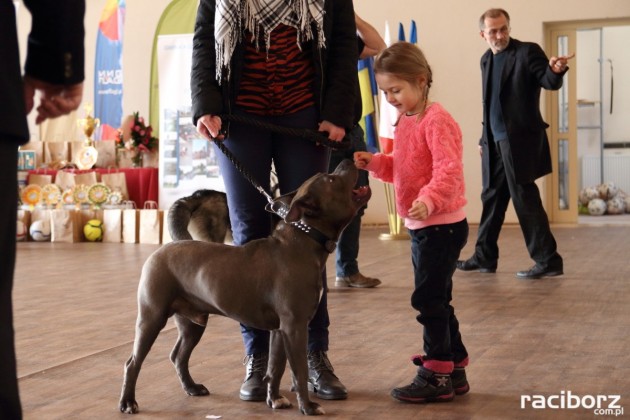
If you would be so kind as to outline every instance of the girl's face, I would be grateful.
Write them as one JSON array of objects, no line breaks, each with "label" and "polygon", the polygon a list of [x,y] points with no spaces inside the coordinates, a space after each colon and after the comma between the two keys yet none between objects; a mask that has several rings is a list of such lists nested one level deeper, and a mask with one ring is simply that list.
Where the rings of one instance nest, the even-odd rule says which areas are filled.
[{"label": "girl's face", "polygon": [[374,76],[380,89],[384,92],[387,101],[397,109],[401,113],[413,114],[421,112],[424,108],[424,98],[423,91],[426,84],[425,78],[419,78],[417,83],[411,83],[390,73],[378,73]]}]

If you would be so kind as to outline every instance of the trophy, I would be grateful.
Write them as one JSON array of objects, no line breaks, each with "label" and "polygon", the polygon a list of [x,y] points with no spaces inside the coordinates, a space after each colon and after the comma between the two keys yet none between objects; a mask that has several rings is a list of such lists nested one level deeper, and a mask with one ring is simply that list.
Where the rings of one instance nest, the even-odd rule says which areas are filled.
[{"label": "trophy", "polygon": [[100,125],[100,120],[90,115],[92,108],[91,104],[86,104],[85,107],[86,118],[78,119],[77,122],[78,126],[82,129],[86,137],[85,141],[83,146],[77,155],[76,159],[77,159],[76,163],[79,169],[91,169],[97,160],[98,152],[93,146],[93,141],[91,137],[96,128]]}]

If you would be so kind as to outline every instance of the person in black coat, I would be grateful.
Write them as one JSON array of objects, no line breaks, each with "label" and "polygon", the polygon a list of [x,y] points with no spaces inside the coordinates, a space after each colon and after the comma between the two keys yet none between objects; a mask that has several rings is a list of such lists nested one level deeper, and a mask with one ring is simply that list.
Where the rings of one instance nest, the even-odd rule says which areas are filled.
[{"label": "person in black coat", "polygon": [[[350,223],[343,231],[338,241],[335,262],[336,276],[335,287],[373,288],[381,284],[380,279],[364,276],[360,271],[358,265],[358,259],[362,218],[367,205],[360,210]],[[355,20],[357,28],[357,45],[360,59],[376,56],[381,51],[386,48],[385,42],[373,26],[355,14]],[[366,151],[365,133],[359,123],[362,117],[362,111],[355,116],[355,125],[348,134],[351,144],[348,149],[332,150],[329,165],[329,171],[333,172],[339,163],[345,159],[354,159],[355,151]],[[369,185],[368,171],[359,171],[359,176],[356,187]],[[361,105],[362,101],[360,90],[357,99]]]},{"label": "person in black coat", "polygon": [[[289,2],[271,2],[220,0],[200,0],[193,39],[191,86],[193,121],[202,137],[222,139],[224,144],[256,181],[269,192],[272,166],[276,172],[281,195],[293,191],[314,174],[327,172],[330,153],[328,149],[301,138],[248,124],[232,122],[221,133],[222,115],[236,115],[246,119],[278,126],[312,129],[327,132],[330,140],[341,141],[354,124],[356,115],[360,115],[360,102],[356,101],[358,81],[357,66],[358,55],[354,8],[351,0],[317,0]],[[266,198],[254,187],[222,152],[214,147],[227,196],[234,243],[240,245],[270,235],[272,226],[272,215],[265,210]],[[309,324],[308,358],[310,387],[317,397],[325,399],[347,399],[347,390],[334,373],[327,355],[329,342],[326,274],[324,270],[322,296],[315,315]],[[246,375],[240,390],[240,399],[247,401],[264,401],[266,397],[265,375],[268,361],[269,332],[241,325],[246,357]]]},{"label": "person in black coat", "polygon": [[510,38],[510,16],[504,9],[490,9],[481,16],[479,23],[481,36],[490,46],[481,59],[483,99],[483,128],[479,145],[482,161],[482,177],[483,187],[481,196],[483,208],[474,255],[467,260],[458,261],[457,268],[464,271],[496,272],[499,256],[498,239],[510,198],[513,203],[530,256],[536,263],[530,269],[517,272],[516,277],[524,279],[534,279],[563,274],[563,260],[559,254],[535,180],[550,173],[552,169],[550,149],[546,131],[548,124],[543,120],[539,107],[541,88],[556,90],[561,88],[564,75],[568,69],[567,61],[574,56],[547,57],[539,45]]},{"label": "person in black coat", "polygon": [[28,40],[24,77],[20,68],[19,49],[17,35],[15,6],[13,0],[0,0],[0,99],[0,184],[0,195],[4,200],[0,210],[0,418],[13,420],[22,418],[17,379],[12,303],[12,291],[16,252],[16,222],[18,189],[17,184],[17,163],[18,147],[28,141],[29,135],[26,116],[34,107],[35,92],[39,93],[40,100],[37,109],[36,123],[68,113],[79,106],[83,90],[84,68],[84,33],[83,20],[85,12],[85,0],[60,0],[55,2],[39,0],[22,0],[32,14],[32,28]]}]

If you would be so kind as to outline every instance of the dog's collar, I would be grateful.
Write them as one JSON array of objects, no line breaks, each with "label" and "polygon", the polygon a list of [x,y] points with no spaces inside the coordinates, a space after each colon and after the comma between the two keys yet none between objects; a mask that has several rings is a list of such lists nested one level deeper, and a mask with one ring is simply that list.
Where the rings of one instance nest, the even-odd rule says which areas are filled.
[{"label": "dog's collar", "polygon": [[332,240],[318,230],[308,225],[301,220],[295,222],[291,222],[290,225],[294,226],[305,233],[311,238],[317,242],[321,244],[328,253],[333,253],[336,248],[336,242]]},{"label": "dog's collar", "polygon": [[[336,242],[332,240],[318,230],[308,225],[301,220],[295,222],[291,222],[290,224],[305,233],[314,240],[322,245],[328,253],[333,253],[336,248]],[[273,201],[268,204],[266,208],[267,210],[276,214],[283,219],[288,215],[289,210],[288,206],[280,201]]]}]

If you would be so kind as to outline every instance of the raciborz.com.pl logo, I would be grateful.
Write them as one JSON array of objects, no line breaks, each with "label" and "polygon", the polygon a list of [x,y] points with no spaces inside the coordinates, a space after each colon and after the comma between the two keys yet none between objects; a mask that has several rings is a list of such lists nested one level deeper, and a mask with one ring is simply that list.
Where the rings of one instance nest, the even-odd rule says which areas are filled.
[{"label": "raciborz.com.pl logo", "polygon": [[546,395],[521,395],[520,400],[520,409],[526,409],[530,408],[537,409],[564,410],[571,410],[582,409],[591,410],[595,415],[620,416],[624,416],[624,408],[620,403],[621,395],[580,395],[572,393],[570,390],[566,391],[562,390],[559,394],[544,396]]}]

